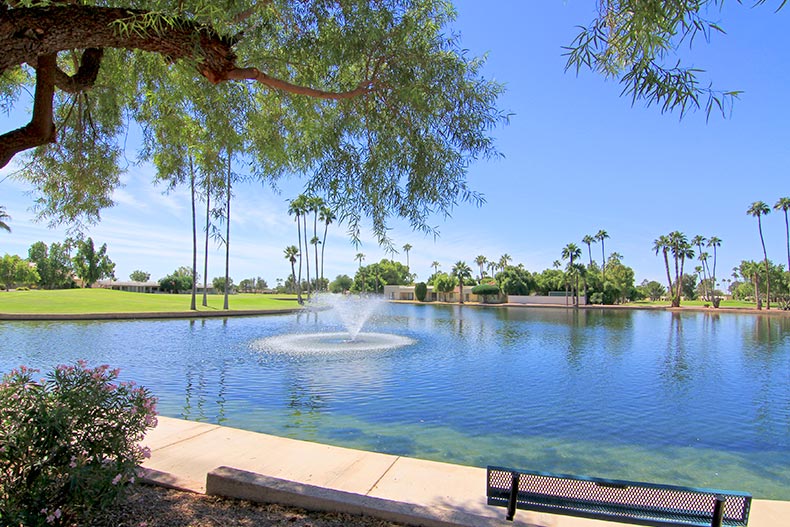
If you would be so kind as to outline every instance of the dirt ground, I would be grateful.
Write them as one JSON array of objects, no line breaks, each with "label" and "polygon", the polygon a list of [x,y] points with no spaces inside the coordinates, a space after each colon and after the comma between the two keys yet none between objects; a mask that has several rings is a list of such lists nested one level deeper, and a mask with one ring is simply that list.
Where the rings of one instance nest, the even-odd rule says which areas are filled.
[{"label": "dirt ground", "polygon": [[354,516],[344,514],[311,512],[299,509],[276,505],[258,504],[179,491],[146,485],[135,485],[125,499],[92,525],[99,527],[223,527],[227,526],[252,527],[286,526],[293,527],[403,527],[397,524],[368,517]]}]

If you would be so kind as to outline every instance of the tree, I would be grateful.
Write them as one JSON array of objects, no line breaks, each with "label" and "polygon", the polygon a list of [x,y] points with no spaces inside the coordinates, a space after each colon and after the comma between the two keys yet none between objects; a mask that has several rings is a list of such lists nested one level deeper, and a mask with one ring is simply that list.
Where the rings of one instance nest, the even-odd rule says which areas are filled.
[{"label": "tree", "polygon": [[508,266],[498,273],[496,278],[500,289],[505,295],[529,295],[535,288],[535,281],[530,273],[522,266]]},{"label": "tree", "polygon": [[10,233],[11,229],[7,222],[12,218],[8,215],[5,209],[5,206],[0,206],[0,230],[4,230]]},{"label": "tree", "polygon": [[338,275],[329,285],[329,289],[331,293],[343,293],[351,290],[353,283],[353,279],[347,275],[343,274],[344,275]]},{"label": "tree", "polygon": [[39,277],[35,269],[26,261],[17,255],[13,255],[5,254],[0,261],[0,283],[2,283],[8,292],[11,287],[21,285],[32,284],[38,281]]},{"label": "tree", "polygon": [[[717,253],[717,248],[721,246],[722,240],[716,236],[712,236],[708,241],[707,246],[713,249],[713,267],[711,275],[711,279],[712,285],[715,289],[716,281]],[[720,304],[720,298],[714,294],[713,302],[714,308],[718,308]]]},{"label": "tree", "polygon": [[321,279],[323,283],[324,277],[324,257],[328,227],[332,222],[336,220],[336,217],[333,212],[329,207],[323,206],[319,216],[319,220],[323,222],[325,227],[323,238],[321,245]]},{"label": "tree", "polygon": [[684,273],[684,266],[686,259],[694,258],[694,252],[685,234],[678,231],[673,231],[667,237],[667,241],[669,245],[669,249],[673,256],[675,272],[674,291],[672,302],[672,307],[679,307],[682,294],[682,277]]},{"label": "tree", "polygon": [[761,220],[761,216],[766,215],[771,211],[768,205],[761,201],[756,201],[751,204],[746,214],[757,218],[758,222],[758,228],[762,247],[764,256],[764,261],[766,277],[766,309],[770,310],[770,280],[768,262],[764,239],[762,231]]},{"label": "tree", "polygon": [[592,235],[585,235],[582,240],[583,243],[587,245],[588,249],[589,264],[590,268],[592,266],[591,245],[591,244],[596,242],[596,238]]},{"label": "tree", "polygon": [[292,275],[292,282],[295,288],[297,296],[297,300],[299,304],[303,304],[304,302],[301,296],[301,290],[298,283],[296,276],[295,265],[297,257],[299,253],[299,249],[296,246],[292,245],[285,248],[284,252],[285,258],[289,261],[291,265]]},{"label": "tree", "polygon": [[[709,82],[702,81],[697,77],[705,71],[697,67],[683,67],[681,59],[674,58],[683,43],[689,46],[700,40],[708,41],[713,33],[724,34],[718,20],[707,19],[707,13],[716,11],[720,4],[719,0],[703,0],[691,2],[665,2],[615,1],[606,0],[597,3],[598,11],[596,18],[588,25],[583,27],[568,48],[566,69],[580,70],[588,68],[609,78],[618,78],[622,88],[621,94],[630,96],[632,102],[643,101],[648,105],[656,104],[662,112],[679,110],[681,116],[691,109],[698,109],[702,103],[708,116],[716,109],[724,115],[741,92],[735,90],[714,90]],[[759,0],[754,4],[763,4],[764,0]],[[783,0],[778,8],[785,6]]]},{"label": "tree", "polygon": [[415,285],[415,291],[414,289],[415,298],[420,302],[424,302],[427,296],[427,284],[424,282],[420,282]]},{"label": "tree", "polygon": [[228,278],[226,283],[226,278],[223,276],[212,278],[212,284],[213,288],[217,291],[224,291],[231,292],[234,290],[234,286],[232,278]]},{"label": "tree", "polygon": [[657,281],[649,281],[645,280],[639,287],[641,293],[652,301],[657,301],[666,293],[666,289]]},{"label": "tree", "polygon": [[97,252],[92,238],[88,237],[86,240],[77,240],[77,251],[73,260],[75,273],[82,280],[85,287],[90,288],[93,284],[99,280],[107,278],[114,278],[114,273],[115,265],[107,255],[107,247],[106,243],[101,246]]},{"label": "tree", "polygon": [[182,291],[187,291],[192,289],[193,285],[193,276],[190,268],[185,267],[181,267],[171,274],[166,276],[159,280],[159,286],[162,291],[178,294]]},{"label": "tree", "polygon": [[[667,279],[667,287],[670,294],[672,307],[675,307],[675,297],[674,290],[672,285],[673,283],[670,272],[670,268],[668,256],[670,249],[670,242],[668,236],[662,235],[654,241],[653,251],[654,250],[657,256],[659,252],[661,252],[664,260]],[[679,298],[677,301],[677,305],[679,305]]]},{"label": "tree", "polygon": [[[315,175],[310,182],[311,191],[328,193],[355,232],[364,216],[371,216],[374,232],[385,240],[387,219],[394,214],[406,217],[419,230],[434,231],[426,220],[430,211],[447,212],[460,200],[480,202],[482,198],[466,186],[466,170],[472,159],[496,155],[489,130],[507,119],[494,105],[502,87],[481,77],[483,61],[467,56],[455,35],[448,38],[445,30],[454,17],[451,4],[434,0],[384,0],[373,5],[365,0],[345,2],[297,2],[278,0],[253,4],[231,2],[220,7],[204,0],[158,3],[155,11],[76,4],[34,6],[6,2],[3,17],[8,27],[0,44],[0,73],[14,82],[7,90],[17,94],[22,84],[35,91],[31,124],[0,136],[0,166],[4,166],[15,154],[42,144],[39,155],[62,160],[24,173],[45,196],[45,209],[61,221],[70,221],[84,213],[96,220],[99,208],[111,204],[112,190],[119,184],[120,142],[127,116],[147,125],[136,104],[144,98],[157,99],[161,85],[174,85],[197,95],[220,88],[194,82],[196,71],[212,84],[238,83],[248,100],[247,131],[254,149],[256,177],[274,177],[297,170]],[[67,112],[73,100],[88,102],[83,112]],[[34,40],[25,36],[29,26],[41,32]],[[117,92],[104,98],[103,86],[112,86]],[[48,184],[65,175],[59,189]],[[78,161],[91,170],[77,171]],[[98,129],[94,142],[85,140]]]},{"label": "tree", "polygon": [[[325,205],[323,199],[317,196],[311,196],[308,200],[308,205],[311,212],[313,212],[314,217],[313,232],[313,236],[309,242],[314,246],[315,264],[315,279],[319,280],[319,269],[318,246],[320,240],[317,234],[317,227],[319,214],[321,210]],[[316,287],[317,291],[321,289],[321,287]]]},{"label": "tree", "polygon": [[758,310],[762,310],[762,305],[760,291],[760,276],[761,268],[758,262],[751,261],[742,261],[737,269],[742,277],[753,285],[756,305]]},{"label": "tree", "polygon": [[433,286],[436,292],[444,294],[443,301],[446,301],[446,294],[451,292],[455,289],[456,283],[456,278],[446,273],[441,272],[435,274],[433,281]]},{"label": "tree", "polygon": [[412,245],[411,245],[407,243],[403,245],[403,249],[406,254],[407,262],[407,270],[410,270],[409,254],[411,249],[412,249]]},{"label": "tree", "polygon": [[140,270],[135,270],[129,276],[131,281],[142,282],[147,282],[150,278],[150,273],[145,272]]},{"label": "tree", "polygon": [[45,289],[60,289],[73,287],[73,280],[72,263],[64,244],[53,243],[48,247],[44,242],[40,241],[32,244],[28,251],[28,261],[35,265],[38,276],[38,282],[39,286]]},{"label": "tree", "polygon": [[574,263],[575,259],[580,258],[582,253],[580,248],[574,243],[568,243],[562,250],[562,258],[565,260],[569,260],[568,269],[575,278],[575,288],[574,286],[575,296],[574,305],[578,307],[579,303],[579,276],[574,267]]},{"label": "tree", "polygon": [[431,268],[432,266],[434,270],[434,274],[438,274],[438,270],[441,265],[438,261],[433,261],[431,265]]},{"label": "tree", "polygon": [[484,274],[485,263],[486,264],[488,260],[487,259],[484,255],[478,255],[475,259],[475,264],[479,266],[480,272],[480,278],[481,282]]},{"label": "tree", "polygon": [[456,278],[458,282],[459,286],[459,304],[463,304],[463,289],[465,280],[472,277],[472,272],[469,266],[463,261],[459,261],[452,267],[452,273]]},{"label": "tree", "polygon": [[500,257],[499,262],[499,268],[500,270],[504,270],[509,264],[512,260],[512,258],[509,254],[505,253]]},{"label": "tree", "polygon": [[706,238],[700,235],[696,235],[691,239],[691,244],[697,247],[698,251],[697,256],[702,265],[701,265],[698,273],[700,276],[700,282],[703,288],[703,298],[707,300],[711,300],[705,288],[708,281],[707,278],[708,274],[706,266],[708,254],[703,251],[703,244],[707,242]]},{"label": "tree", "polygon": [[605,250],[605,239],[609,238],[608,232],[602,229],[595,234],[595,239],[601,243],[602,247],[602,264],[601,268],[602,280],[605,284],[605,277],[606,259],[607,261]]},{"label": "tree", "polygon": [[[782,197],[773,206],[774,210],[779,211],[783,211],[784,215],[786,230],[786,238],[787,260],[787,269],[790,273],[790,225],[788,222],[788,212],[790,209],[790,197]],[[0,214],[0,220],[2,217]]]}]

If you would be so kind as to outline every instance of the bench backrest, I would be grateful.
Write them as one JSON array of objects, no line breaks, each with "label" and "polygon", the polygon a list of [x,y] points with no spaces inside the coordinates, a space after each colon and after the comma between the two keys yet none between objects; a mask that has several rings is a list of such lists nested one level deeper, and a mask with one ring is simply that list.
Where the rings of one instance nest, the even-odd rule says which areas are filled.
[{"label": "bench backrest", "polygon": [[679,526],[711,525],[717,498],[725,498],[722,525],[743,527],[747,525],[751,501],[750,494],[738,492],[586,477],[518,470],[500,467],[488,467],[487,488],[488,504],[507,507],[511,499],[514,474],[518,474],[518,487],[514,506],[523,509],[601,519],[613,519],[619,521],[646,525]]}]

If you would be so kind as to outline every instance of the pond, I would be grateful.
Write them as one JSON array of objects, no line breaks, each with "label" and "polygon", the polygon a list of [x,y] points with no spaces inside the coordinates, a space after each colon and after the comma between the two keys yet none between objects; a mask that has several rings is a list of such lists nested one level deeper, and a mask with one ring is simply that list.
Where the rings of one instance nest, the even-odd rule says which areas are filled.
[{"label": "pond", "polygon": [[80,360],[122,368],[122,380],[134,380],[150,388],[159,399],[158,409],[162,415],[210,422],[277,435],[375,451],[482,467],[493,464],[536,470],[747,491],[761,498],[790,500],[790,318],[731,314],[540,308],[488,308],[452,306],[384,304],[362,331],[399,336],[398,347],[310,349],[269,345],[274,340],[297,333],[339,332],[341,323],[333,311],[244,318],[189,320],[70,322],[0,322],[0,372],[23,364],[43,369]]}]

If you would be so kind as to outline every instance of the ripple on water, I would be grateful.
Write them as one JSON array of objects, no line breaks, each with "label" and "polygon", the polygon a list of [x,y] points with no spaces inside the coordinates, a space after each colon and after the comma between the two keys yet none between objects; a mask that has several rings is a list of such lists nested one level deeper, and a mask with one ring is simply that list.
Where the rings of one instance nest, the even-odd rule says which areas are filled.
[{"label": "ripple on water", "polygon": [[326,333],[286,334],[258,339],[252,343],[252,347],[260,351],[275,353],[330,353],[362,351],[383,351],[413,345],[416,341],[408,337],[393,334],[366,332],[361,333],[352,339],[348,333],[342,332]]}]

